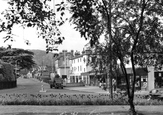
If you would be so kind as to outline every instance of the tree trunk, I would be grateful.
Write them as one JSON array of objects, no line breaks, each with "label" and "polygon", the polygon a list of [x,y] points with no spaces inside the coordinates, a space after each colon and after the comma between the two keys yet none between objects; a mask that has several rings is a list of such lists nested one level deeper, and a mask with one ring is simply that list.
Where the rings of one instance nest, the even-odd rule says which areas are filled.
[{"label": "tree trunk", "polygon": [[122,60],[120,58],[121,62],[121,65],[122,71],[126,79],[126,86],[127,90],[128,100],[130,107],[129,112],[130,110],[131,115],[136,115],[137,114],[135,110],[134,101],[134,94],[131,93],[133,93],[132,88],[130,85],[129,79],[127,73],[125,66]]},{"label": "tree trunk", "polygon": [[133,98],[131,98],[133,97],[129,98],[130,109],[129,110],[131,114],[132,115],[136,115],[137,114],[135,108],[134,101],[133,103]]},{"label": "tree trunk", "polygon": [[136,76],[136,72],[134,62],[134,56],[132,52],[131,54],[131,62],[132,64],[133,76],[132,75],[133,78],[131,90],[131,96],[130,105],[130,109],[133,114],[133,115],[137,115],[133,113],[136,113],[134,105],[134,101],[133,103],[134,99],[135,86]]},{"label": "tree trunk", "polygon": [[112,82],[111,69],[110,71],[111,68],[110,63],[107,69],[107,75],[106,84],[107,88],[109,91],[111,99],[113,100],[113,93],[112,86]]}]

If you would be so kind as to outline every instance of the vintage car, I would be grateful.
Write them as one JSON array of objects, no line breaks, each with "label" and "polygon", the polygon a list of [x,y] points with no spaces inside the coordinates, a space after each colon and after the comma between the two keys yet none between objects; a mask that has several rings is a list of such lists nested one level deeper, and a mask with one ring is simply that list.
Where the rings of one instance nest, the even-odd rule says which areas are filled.
[{"label": "vintage car", "polygon": [[57,89],[59,88],[63,89],[64,85],[63,87],[63,79],[61,78],[54,78],[53,81],[51,79],[49,83],[50,84],[50,88],[54,88],[53,87]]},{"label": "vintage car", "polygon": [[163,100],[163,88],[156,88],[158,89],[153,89],[149,91],[148,98],[148,100],[154,99]]}]

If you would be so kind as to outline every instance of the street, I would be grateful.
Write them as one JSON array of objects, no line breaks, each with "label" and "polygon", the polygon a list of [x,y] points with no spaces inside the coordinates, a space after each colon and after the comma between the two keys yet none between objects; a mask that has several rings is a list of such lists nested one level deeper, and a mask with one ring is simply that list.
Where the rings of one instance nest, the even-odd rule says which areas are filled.
[{"label": "street", "polygon": [[[7,94],[18,93],[27,93],[32,94],[43,93],[47,94],[51,93],[56,94],[60,93],[61,94],[63,93],[70,94],[91,93],[106,93],[108,92],[104,91],[101,89],[97,87],[86,87],[88,86],[84,87],[65,87],[62,89],[58,89],[52,88],[51,90],[49,84],[42,82],[44,83],[42,83],[38,80],[34,78],[27,79],[23,78],[18,78],[17,81],[17,86],[16,88],[6,89],[0,90],[0,94],[2,95],[3,94],[9,93]],[[42,84],[44,89],[45,90],[47,91],[45,92],[40,92],[41,88],[42,90]]]}]

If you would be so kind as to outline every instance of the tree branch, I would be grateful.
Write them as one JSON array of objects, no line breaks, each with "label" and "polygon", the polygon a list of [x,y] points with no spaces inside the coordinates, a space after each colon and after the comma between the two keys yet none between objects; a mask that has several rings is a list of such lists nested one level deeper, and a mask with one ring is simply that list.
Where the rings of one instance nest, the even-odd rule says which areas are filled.
[{"label": "tree branch", "polygon": [[133,46],[131,51],[134,52],[135,49],[139,38],[139,35],[142,29],[143,23],[143,19],[144,17],[143,16],[146,5],[145,0],[143,0],[142,8],[141,13],[140,20],[139,29],[137,33],[136,38],[135,38]]}]

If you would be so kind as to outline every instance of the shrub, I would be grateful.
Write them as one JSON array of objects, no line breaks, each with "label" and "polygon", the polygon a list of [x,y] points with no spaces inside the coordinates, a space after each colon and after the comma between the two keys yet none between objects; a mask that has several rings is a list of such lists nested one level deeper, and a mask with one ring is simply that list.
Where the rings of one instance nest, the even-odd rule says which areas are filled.
[{"label": "shrub", "polygon": [[4,62],[0,61],[0,66],[1,64],[0,71],[1,76],[0,77],[0,81],[16,81],[16,78],[14,74],[14,68],[11,64]]},{"label": "shrub", "polygon": [[14,74],[14,68],[11,64],[4,62],[0,61],[0,89],[11,88],[13,88],[17,86],[16,77]]},{"label": "shrub", "polygon": [[[112,101],[108,95],[101,94],[97,95],[87,94],[82,94],[77,95],[77,94],[72,95],[62,94],[50,94],[46,95],[40,94],[7,94],[5,95],[0,95],[0,104],[3,105],[128,105],[128,102],[126,98],[116,98],[113,100]],[[144,99],[134,100],[135,105],[163,105],[163,101],[153,100],[147,101],[149,100]]]}]

